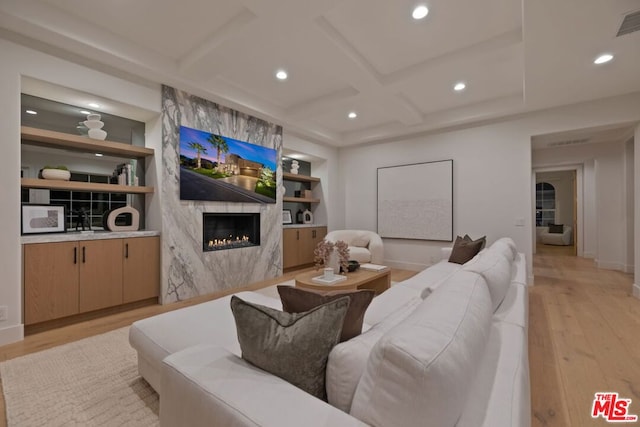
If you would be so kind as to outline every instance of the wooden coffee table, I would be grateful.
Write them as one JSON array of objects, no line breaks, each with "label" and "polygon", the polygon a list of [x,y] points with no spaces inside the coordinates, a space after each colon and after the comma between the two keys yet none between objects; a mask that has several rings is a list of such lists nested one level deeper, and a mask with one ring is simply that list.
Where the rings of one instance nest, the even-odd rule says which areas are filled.
[{"label": "wooden coffee table", "polygon": [[370,289],[375,291],[377,296],[389,288],[391,283],[390,274],[390,269],[380,272],[375,272],[360,269],[354,272],[347,273],[347,279],[331,285],[316,283],[311,280],[313,277],[322,276],[322,270],[313,270],[305,272],[295,276],[295,287],[324,291],[343,290]]}]

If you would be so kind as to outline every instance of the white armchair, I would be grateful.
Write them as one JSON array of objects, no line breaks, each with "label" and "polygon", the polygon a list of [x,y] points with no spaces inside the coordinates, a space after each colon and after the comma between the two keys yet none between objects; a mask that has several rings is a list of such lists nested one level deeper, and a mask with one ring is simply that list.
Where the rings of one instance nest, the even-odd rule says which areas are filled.
[{"label": "white armchair", "polygon": [[536,235],[540,242],[544,244],[553,245],[559,245],[564,246],[572,244],[572,227],[568,225],[563,225],[563,233],[549,233],[549,227],[536,227]]},{"label": "white armchair", "polygon": [[325,240],[334,242],[341,240],[347,243],[349,247],[350,259],[363,263],[383,264],[384,256],[383,243],[381,237],[375,232],[364,230],[335,230],[330,232],[325,236]]}]

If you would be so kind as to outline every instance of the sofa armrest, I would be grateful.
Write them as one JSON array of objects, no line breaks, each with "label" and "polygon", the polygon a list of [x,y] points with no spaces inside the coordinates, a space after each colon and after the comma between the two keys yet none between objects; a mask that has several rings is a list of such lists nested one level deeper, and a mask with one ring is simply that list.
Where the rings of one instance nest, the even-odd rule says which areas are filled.
[{"label": "sofa armrest", "polygon": [[441,259],[443,260],[447,260],[450,258],[452,251],[452,247],[444,247],[440,249],[441,253]]},{"label": "sofa armrest", "polygon": [[220,347],[213,345],[198,345],[173,354],[164,359],[162,371],[162,393],[160,409],[160,423],[162,427],[177,426],[293,426],[363,426],[360,421],[307,393],[283,380],[249,364],[239,357]]},{"label": "sofa armrest", "polygon": [[372,232],[370,235],[370,239],[368,248],[371,253],[371,263],[380,265],[384,264],[384,251],[383,242],[381,238],[378,234]]}]

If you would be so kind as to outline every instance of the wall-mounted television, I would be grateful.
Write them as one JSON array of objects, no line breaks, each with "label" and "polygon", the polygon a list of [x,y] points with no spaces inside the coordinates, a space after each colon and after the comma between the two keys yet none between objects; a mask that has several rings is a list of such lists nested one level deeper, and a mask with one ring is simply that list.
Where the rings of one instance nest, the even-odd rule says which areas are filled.
[{"label": "wall-mounted television", "polygon": [[180,200],[195,200],[258,203],[276,203],[276,193],[277,151],[274,149],[187,127],[180,126]]}]

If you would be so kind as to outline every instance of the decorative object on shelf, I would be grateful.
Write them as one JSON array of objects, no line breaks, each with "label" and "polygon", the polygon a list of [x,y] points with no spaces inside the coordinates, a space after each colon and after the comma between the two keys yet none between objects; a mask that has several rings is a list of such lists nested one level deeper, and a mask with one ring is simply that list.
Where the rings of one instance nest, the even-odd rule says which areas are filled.
[{"label": "decorative object on shelf", "polygon": [[50,166],[46,165],[48,166],[44,166],[41,172],[42,179],[56,180],[69,181],[71,174],[66,166]]},{"label": "decorative object on shelf", "polygon": [[303,223],[304,215],[303,217],[303,212],[300,208],[296,214],[296,223],[301,224]]},{"label": "decorative object on shelf", "polygon": [[139,211],[130,206],[126,206],[105,212],[103,216],[103,225],[106,230],[115,231],[137,231],[139,228]]},{"label": "decorative object on shelf", "polygon": [[313,214],[310,210],[306,209],[307,210],[303,211],[303,223],[306,224],[312,224],[313,222]]},{"label": "decorative object on shelf", "polygon": [[290,173],[293,174],[298,174],[299,164],[300,163],[296,160],[292,160],[291,164]]},{"label": "decorative object on shelf", "polygon": [[82,229],[82,231],[85,231],[85,225],[87,228],[87,230],[91,230],[91,227],[87,213],[83,207],[82,207],[77,210],[71,211],[76,214],[75,230],[78,231],[80,226]]},{"label": "decorative object on shelf", "polygon": [[67,231],[65,217],[65,205],[59,205],[29,204],[23,204],[21,211],[21,219],[22,223],[21,230],[21,234],[63,233]]},{"label": "decorative object on shelf", "polygon": [[87,120],[82,123],[89,129],[88,134],[90,138],[100,140],[105,140],[108,133],[101,128],[105,125],[101,120],[101,114],[87,114]]},{"label": "decorative object on shelf", "polygon": [[323,239],[316,247],[314,251],[314,260],[316,269],[325,268],[332,268],[334,272],[339,272],[342,267],[342,271],[348,271],[349,250],[346,242],[339,240],[334,243]]},{"label": "decorative object on shelf", "polygon": [[292,224],[292,219],[291,210],[283,210],[283,224]]}]

